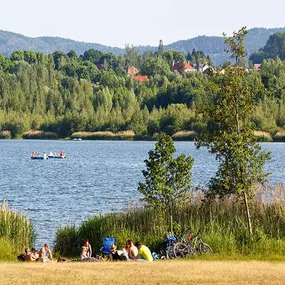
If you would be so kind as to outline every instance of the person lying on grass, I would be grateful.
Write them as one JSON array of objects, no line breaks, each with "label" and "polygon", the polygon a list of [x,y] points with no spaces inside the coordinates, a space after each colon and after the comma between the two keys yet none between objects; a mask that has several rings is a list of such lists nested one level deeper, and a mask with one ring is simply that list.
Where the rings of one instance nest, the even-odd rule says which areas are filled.
[{"label": "person lying on grass", "polygon": [[153,260],[153,258],[150,249],[146,246],[142,244],[143,243],[139,241],[135,243],[135,245],[138,249],[138,255],[136,256],[136,260],[139,261],[147,261],[152,262]]}]

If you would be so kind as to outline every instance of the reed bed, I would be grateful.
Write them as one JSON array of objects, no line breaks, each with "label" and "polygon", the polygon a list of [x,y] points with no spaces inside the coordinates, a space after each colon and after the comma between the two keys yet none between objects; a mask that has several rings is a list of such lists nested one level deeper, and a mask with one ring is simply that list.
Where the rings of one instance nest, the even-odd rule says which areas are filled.
[{"label": "reed bed", "polygon": [[0,139],[11,139],[11,132],[7,130],[3,131],[1,131],[0,134]]},{"label": "reed bed", "polygon": [[177,132],[172,135],[172,139],[176,141],[195,141],[195,139],[200,135],[195,131],[180,131],[178,132]]},{"label": "reed bed", "polygon": [[77,132],[72,134],[70,138],[72,139],[76,139],[80,138],[83,140],[133,140],[135,135],[135,133],[131,130],[126,130],[128,131],[112,132],[108,131],[88,132]]},{"label": "reed bed", "polygon": [[[258,256],[281,255],[285,255],[285,200],[284,187],[281,185],[274,187],[263,188],[257,189],[251,205],[251,212],[254,231],[254,241],[252,242],[248,235],[246,216],[244,209],[243,202],[235,197],[231,197],[223,200],[216,200],[209,202],[205,202],[203,194],[200,190],[194,190],[189,197],[189,202],[185,208],[179,208],[174,211],[173,219],[174,223],[174,231],[179,234],[183,227],[190,227],[194,233],[200,230],[200,234],[205,241],[210,244],[215,252],[225,256],[234,255],[254,255]],[[64,256],[72,256],[79,255],[80,251],[80,247],[84,239],[89,239],[94,248],[97,253],[102,244],[102,237],[115,236],[119,247],[123,246],[128,238],[142,241],[149,246],[152,250],[156,250],[159,243],[165,239],[166,233],[170,231],[170,217],[166,214],[161,213],[154,209],[137,206],[133,205],[128,211],[119,213],[112,213],[91,218],[84,222],[77,228],[73,226],[63,227],[56,232],[55,250]]]},{"label": "reed bed", "polygon": [[254,136],[256,137],[257,141],[262,142],[272,142],[273,140],[273,139],[270,133],[263,131],[254,131]]},{"label": "reed bed", "polygon": [[47,132],[36,130],[31,130],[29,131],[24,133],[22,136],[23,139],[39,139],[50,140],[54,140],[58,139],[58,135],[56,133],[52,132]]},{"label": "reed bed", "polygon": [[[23,252],[24,248],[32,246],[34,244],[35,236],[33,226],[27,217],[25,217],[21,212],[11,211],[8,207],[7,201],[4,201],[0,209],[0,248],[3,247],[10,251],[7,247],[11,247],[13,253],[19,253]],[[7,244],[8,242],[9,246],[2,246]]]}]

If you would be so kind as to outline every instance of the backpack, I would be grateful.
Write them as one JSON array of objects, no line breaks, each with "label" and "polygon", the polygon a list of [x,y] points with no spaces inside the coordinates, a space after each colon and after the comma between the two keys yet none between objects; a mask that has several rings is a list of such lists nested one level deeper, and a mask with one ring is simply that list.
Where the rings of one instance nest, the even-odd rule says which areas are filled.
[{"label": "backpack", "polygon": [[26,259],[25,260],[25,255],[23,254],[19,254],[21,255],[17,256],[18,261],[24,262]]}]

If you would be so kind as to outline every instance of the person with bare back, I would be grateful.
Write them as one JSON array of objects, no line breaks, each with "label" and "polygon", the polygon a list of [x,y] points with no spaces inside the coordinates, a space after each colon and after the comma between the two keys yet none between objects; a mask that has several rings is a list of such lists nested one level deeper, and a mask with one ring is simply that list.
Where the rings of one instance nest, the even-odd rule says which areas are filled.
[{"label": "person with bare back", "polygon": [[47,243],[40,249],[39,254],[39,261],[45,262],[47,261],[51,261],[53,260],[52,253],[50,249],[50,247],[48,243]]}]

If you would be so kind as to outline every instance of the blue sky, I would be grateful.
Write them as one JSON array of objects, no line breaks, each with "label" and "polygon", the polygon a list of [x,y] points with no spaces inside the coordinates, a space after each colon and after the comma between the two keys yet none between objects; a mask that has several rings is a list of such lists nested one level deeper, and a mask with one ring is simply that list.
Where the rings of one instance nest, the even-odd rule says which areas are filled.
[{"label": "blue sky", "polygon": [[284,13],[285,9],[285,1],[279,0],[264,1],[260,0],[241,0],[237,1],[227,0],[140,0],[82,0],[78,1],[72,0],[5,0],[1,4],[0,29],[17,33],[32,37],[43,36],[57,36],[87,42],[94,42],[112,46],[124,47],[126,43],[137,45],[158,45],[160,38],[166,44],[183,39],[188,39],[200,35],[212,35],[221,36],[223,32],[229,34],[243,26],[250,28],[257,27],[285,27]]}]

